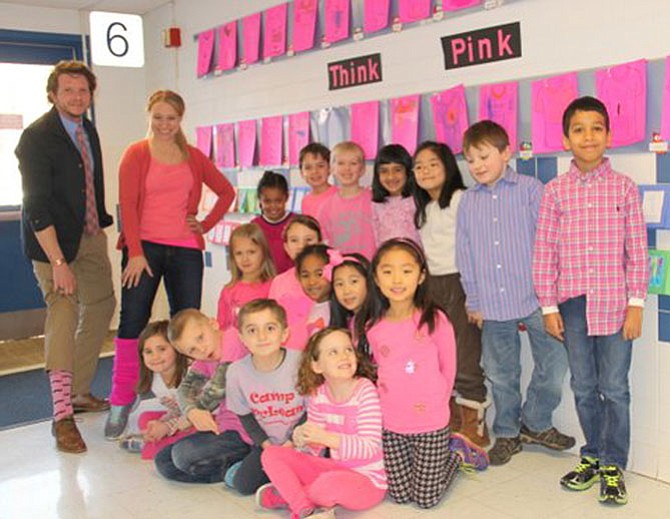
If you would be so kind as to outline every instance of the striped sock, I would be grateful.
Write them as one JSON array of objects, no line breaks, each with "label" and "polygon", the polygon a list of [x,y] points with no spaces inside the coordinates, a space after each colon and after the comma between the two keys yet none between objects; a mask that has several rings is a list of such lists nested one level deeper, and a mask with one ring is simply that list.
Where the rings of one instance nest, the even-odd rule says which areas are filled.
[{"label": "striped sock", "polygon": [[73,410],[71,393],[72,381],[72,372],[61,370],[52,370],[48,372],[50,382],[53,405],[53,417],[56,422],[73,414]]}]

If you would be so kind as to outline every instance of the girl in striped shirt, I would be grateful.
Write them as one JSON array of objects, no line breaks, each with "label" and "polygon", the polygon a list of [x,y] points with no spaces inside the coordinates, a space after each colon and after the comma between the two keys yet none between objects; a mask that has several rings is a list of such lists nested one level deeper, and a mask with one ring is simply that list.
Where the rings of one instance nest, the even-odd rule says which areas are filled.
[{"label": "girl in striped shirt", "polygon": [[[302,358],[297,387],[300,393],[309,396],[307,422],[293,430],[293,441],[298,450],[267,447],[262,454],[263,467],[272,482],[258,489],[256,496],[259,506],[269,509],[289,507],[293,518],[335,518],[335,505],[354,510],[369,509],[383,500],[387,486],[383,460],[381,437],[382,419],[378,393],[369,378],[373,372],[371,366],[354,347],[349,330],[329,327],[318,332],[310,340]],[[329,459],[318,456],[326,449],[331,450]]]}]

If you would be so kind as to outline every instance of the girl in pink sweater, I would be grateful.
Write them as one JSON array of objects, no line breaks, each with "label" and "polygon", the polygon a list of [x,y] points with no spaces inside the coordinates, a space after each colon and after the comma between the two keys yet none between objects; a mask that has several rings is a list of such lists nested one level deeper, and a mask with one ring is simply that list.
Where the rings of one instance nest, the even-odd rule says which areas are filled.
[{"label": "girl in pink sweater", "polygon": [[[353,345],[350,333],[346,329],[324,328],[311,338],[302,358],[297,387],[300,393],[308,396],[308,421],[294,429],[292,442],[301,451],[270,446],[262,453],[262,465],[272,482],[258,489],[256,496],[259,506],[269,509],[289,507],[293,517],[335,518],[334,507],[339,505],[352,510],[366,510],[382,501],[387,487],[382,451],[381,430],[381,412],[377,390],[369,379],[373,369]],[[319,457],[324,448],[330,448],[330,458]]]},{"label": "girl in pink sweater", "polygon": [[275,274],[275,269],[271,256],[268,244],[260,227],[253,223],[240,225],[231,233],[228,262],[231,274],[231,280],[222,290],[219,298],[217,318],[221,331],[231,327],[237,328],[237,315],[240,308],[250,301],[267,297]]}]

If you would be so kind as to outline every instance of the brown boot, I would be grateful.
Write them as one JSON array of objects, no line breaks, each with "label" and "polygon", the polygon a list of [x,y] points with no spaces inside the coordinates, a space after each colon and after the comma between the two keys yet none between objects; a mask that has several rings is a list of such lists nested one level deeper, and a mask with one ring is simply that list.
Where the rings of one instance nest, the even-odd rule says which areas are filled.
[{"label": "brown boot", "polygon": [[460,405],[456,403],[456,397],[452,396],[449,401],[450,413],[450,420],[449,425],[452,433],[459,432],[461,428],[462,424],[462,410]]},{"label": "brown boot", "polygon": [[484,448],[490,445],[490,441],[485,416],[486,408],[491,404],[488,399],[484,402],[478,402],[457,397],[456,402],[461,408],[462,414],[462,421],[460,433],[464,435],[477,445]]},{"label": "brown boot", "polygon": [[81,453],[87,450],[86,444],[82,438],[72,415],[52,423],[52,435],[55,437],[58,450],[68,453]]}]

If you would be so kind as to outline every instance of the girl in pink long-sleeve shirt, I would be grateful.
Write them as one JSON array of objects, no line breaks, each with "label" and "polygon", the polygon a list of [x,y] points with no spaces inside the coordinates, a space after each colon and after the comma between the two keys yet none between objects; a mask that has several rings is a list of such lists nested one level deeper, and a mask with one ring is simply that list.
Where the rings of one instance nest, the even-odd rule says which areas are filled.
[{"label": "girl in pink long-sleeve shirt", "polygon": [[[373,372],[372,367],[353,345],[351,336],[347,329],[329,327],[318,332],[311,338],[302,358],[297,385],[299,393],[309,396],[307,421],[293,431],[293,442],[301,451],[283,448],[267,447],[262,454],[262,465],[271,482],[257,490],[257,502],[264,508],[289,508],[294,517],[335,517],[333,507],[339,505],[352,510],[365,510],[377,504],[383,499],[387,485],[383,459],[381,433],[382,419],[378,393],[369,378]],[[318,457],[324,448],[330,448],[330,458]]]},{"label": "girl in pink long-sleeve shirt", "polygon": [[361,321],[365,324],[359,334],[366,333],[374,359],[378,366],[378,385],[383,416],[383,437],[384,459],[389,481],[389,494],[398,503],[414,503],[423,508],[433,507],[441,500],[461,463],[461,457],[449,448],[449,400],[455,379],[456,361],[454,330],[447,317],[434,303],[428,294],[425,282],[428,272],[425,255],[420,247],[412,240],[401,238],[387,241],[376,253],[371,264],[372,283]]}]

